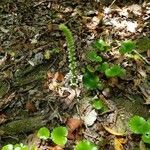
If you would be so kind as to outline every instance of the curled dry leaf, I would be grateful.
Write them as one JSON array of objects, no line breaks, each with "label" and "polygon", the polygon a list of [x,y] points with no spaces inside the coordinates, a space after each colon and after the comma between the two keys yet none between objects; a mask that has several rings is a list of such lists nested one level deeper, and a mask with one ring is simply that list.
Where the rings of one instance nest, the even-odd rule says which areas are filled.
[{"label": "curled dry leaf", "polygon": [[72,132],[78,128],[82,125],[82,120],[77,118],[70,118],[69,120],[68,118],[67,125],[69,128],[70,132]]},{"label": "curled dry leaf", "polygon": [[58,91],[60,97],[66,97],[66,101],[65,99],[66,104],[68,104],[69,105],[73,100],[76,96],[78,97],[80,93],[80,90],[79,89],[75,89],[75,90],[70,88],[64,87],[60,87]]},{"label": "curled dry leaf", "polygon": [[54,74],[53,81],[57,81],[60,82],[64,81],[64,75],[62,73],[58,72],[57,72]]},{"label": "curled dry leaf", "polygon": [[114,141],[114,149],[117,150],[124,150],[123,144],[124,144],[128,141],[126,139],[122,138],[115,138]]}]

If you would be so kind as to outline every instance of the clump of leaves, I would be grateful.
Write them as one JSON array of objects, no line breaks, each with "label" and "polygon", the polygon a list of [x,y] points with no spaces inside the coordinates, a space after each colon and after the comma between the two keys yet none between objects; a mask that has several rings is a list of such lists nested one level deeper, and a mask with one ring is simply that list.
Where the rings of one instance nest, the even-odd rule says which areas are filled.
[{"label": "clump of leaves", "polygon": [[14,150],[29,150],[28,146],[21,143],[19,144],[14,145]]},{"label": "clump of leaves", "polygon": [[85,140],[82,141],[79,142],[79,144],[78,142],[75,148],[75,150],[98,150],[97,146],[89,141]]},{"label": "clump of leaves", "polygon": [[3,145],[2,150],[13,150],[13,145],[12,144],[8,144],[4,146]]},{"label": "clump of leaves", "polygon": [[44,127],[43,127],[39,129],[37,134],[38,138],[45,140],[49,139],[50,137],[50,132],[48,128]]},{"label": "clump of leaves", "polygon": [[98,56],[96,51],[90,51],[89,53],[88,51],[87,57],[90,61],[95,62],[102,62],[102,59],[99,55]]},{"label": "clump of leaves", "polygon": [[93,90],[98,88],[101,87],[101,83],[98,76],[96,75],[92,72],[87,71],[84,75],[83,78],[83,83],[86,88],[90,90]]},{"label": "clump of leaves", "polygon": [[150,144],[150,121],[146,121],[143,117],[138,116],[134,116],[130,119],[129,124],[129,126],[132,132],[136,134],[142,134],[142,138],[143,142],[148,143]]},{"label": "clump of leaves", "polygon": [[118,65],[113,65],[113,66],[105,70],[105,75],[108,77],[120,77],[124,75],[125,73],[125,69],[124,69]]},{"label": "clump of leaves", "polygon": [[96,41],[92,43],[93,48],[94,48],[100,51],[105,52],[109,49],[110,46],[103,40],[101,39],[97,40]]},{"label": "clump of leaves", "polygon": [[62,126],[54,128],[51,134],[51,138],[54,143],[60,146],[64,146],[66,144],[67,140],[68,131],[66,127],[60,127]]},{"label": "clump of leaves", "polygon": [[132,40],[128,40],[126,41],[125,41],[121,43],[121,47],[120,47],[119,51],[121,54],[130,53],[134,50],[135,46],[135,42],[131,41]]},{"label": "clump of leaves", "polygon": [[20,144],[12,145],[13,144],[8,144],[2,147],[2,150],[29,150],[28,146],[21,143]]},{"label": "clump of leaves", "polygon": [[109,69],[109,64],[106,62],[104,62],[98,66],[96,70],[101,72],[104,73],[105,73],[105,70]]}]

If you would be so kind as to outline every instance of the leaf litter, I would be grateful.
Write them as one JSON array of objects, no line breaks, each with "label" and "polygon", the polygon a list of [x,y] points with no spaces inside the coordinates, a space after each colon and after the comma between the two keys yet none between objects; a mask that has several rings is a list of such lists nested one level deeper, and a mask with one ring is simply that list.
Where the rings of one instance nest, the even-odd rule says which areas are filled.
[{"label": "leaf litter", "polygon": [[[117,48],[116,43],[126,39],[138,39],[149,35],[149,11],[150,5],[147,1],[141,4],[132,4],[120,5],[117,1],[110,6],[94,1],[91,4],[88,0],[86,3],[79,1],[71,1],[52,2],[44,0],[39,2],[31,1],[25,5],[22,1],[15,3],[10,2],[7,5],[4,1],[4,7],[2,11],[7,12],[0,16],[4,23],[0,28],[1,47],[0,50],[0,60],[1,78],[7,78],[10,83],[7,94],[3,97],[1,108],[5,113],[2,112],[2,126],[5,122],[7,117],[17,119],[22,119],[31,117],[39,114],[43,114],[50,110],[57,111],[56,115],[47,126],[54,127],[60,123],[64,123],[70,127],[71,133],[74,133],[72,140],[78,140],[83,136],[95,143],[99,143],[99,136],[106,138],[107,143],[103,149],[108,149],[112,147],[119,150],[128,147],[128,141],[132,142],[130,138],[118,137],[121,136],[117,129],[111,129],[121,115],[121,111],[127,108],[122,108],[122,103],[118,106],[112,101],[114,97],[125,96],[124,100],[131,97],[134,93],[143,95],[145,105],[149,105],[149,88],[147,78],[149,72],[144,63],[140,64],[141,68],[136,71],[136,66],[138,69],[138,60],[127,62],[127,56],[121,58],[116,50]],[[111,87],[107,87],[102,91],[96,91],[97,96],[101,95],[109,110],[105,113],[101,113],[93,108],[91,104],[92,98],[85,101],[82,100],[89,94],[83,87],[82,82],[82,75],[78,74],[79,86],[77,89],[72,89],[69,85],[68,63],[66,59],[66,46],[58,30],[58,25],[63,22],[67,23],[74,35],[77,46],[76,48],[79,65],[84,66],[86,63],[84,54],[89,48],[90,43],[95,39],[103,38],[112,45],[112,50],[107,56],[109,62],[115,59],[127,68],[129,76],[121,80],[112,78],[105,82]],[[63,149],[57,146],[52,146],[51,143],[45,143],[43,147],[46,149],[59,150]],[[77,115],[75,107],[69,107],[73,103],[77,103],[79,106],[80,117],[74,118]],[[60,49],[59,53],[53,55],[52,49]],[[147,50],[147,55],[141,53],[144,58],[148,60],[149,54]],[[71,149],[73,149],[74,142],[69,142]],[[2,142],[6,143],[8,139],[2,138]],[[35,79],[31,83],[30,76]],[[105,129],[98,126],[104,124]],[[45,55],[49,50],[51,55]],[[134,87],[133,85],[133,79],[135,82]],[[29,134],[24,130],[27,136]],[[41,125],[45,124],[45,120]],[[33,130],[29,127],[29,131]],[[113,145],[110,141],[114,141]],[[21,85],[19,83],[24,81]],[[79,99],[79,105],[77,101]]]}]

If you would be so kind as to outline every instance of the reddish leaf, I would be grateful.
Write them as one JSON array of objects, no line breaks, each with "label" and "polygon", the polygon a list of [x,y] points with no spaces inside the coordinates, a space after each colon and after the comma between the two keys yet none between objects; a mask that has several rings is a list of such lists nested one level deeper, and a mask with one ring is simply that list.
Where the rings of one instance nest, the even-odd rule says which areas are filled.
[{"label": "reddish leaf", "polygon": [[82,121],[80,119],[74,118],[70,118],[69,120],[68,118],[67,124],[70,130],[70,132],[72,132],[78,128],[82,125]]}]

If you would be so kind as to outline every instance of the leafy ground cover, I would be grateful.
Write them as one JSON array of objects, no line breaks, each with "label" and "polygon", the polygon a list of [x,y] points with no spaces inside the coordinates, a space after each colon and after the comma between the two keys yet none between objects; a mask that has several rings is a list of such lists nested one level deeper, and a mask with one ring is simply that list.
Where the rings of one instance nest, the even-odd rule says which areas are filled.
[{"label": "leafy ground cover", "polygon": [[27,149],[72,150],[95,150],[99,149],[106,150],[112,149],[119,150],[128,150],[137,149],[146,150],[150,148],[150,122],[149,124],[150,111],[149,107],[150,103],[150,66],[150,39],[149,34],[150,25],[149,18],[150,3],[147,1],[134,2],[122,1],[85,1],[76,0],[54,1],[44,0],[40,1],[36,0],[17,0],[6,0],[0,2],[0,147],[5,150],[18,149]]}]

